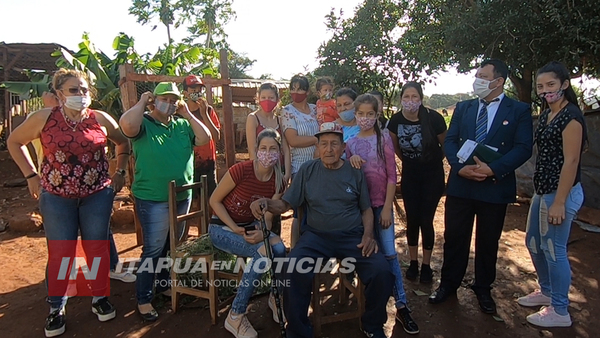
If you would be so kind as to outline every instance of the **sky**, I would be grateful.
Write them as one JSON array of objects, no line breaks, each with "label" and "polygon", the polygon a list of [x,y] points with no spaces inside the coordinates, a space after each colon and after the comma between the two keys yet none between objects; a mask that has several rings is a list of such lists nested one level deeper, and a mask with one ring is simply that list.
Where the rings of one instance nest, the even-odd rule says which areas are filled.
[{"label": "sky", "polygon": [[[301,2],[290,0],[233,0],[233,8],[238,17],[225,27],[231,49],[257,61],[248,72],[251,76],[258,77],[263,74],[272,74],[275,79],[290,78],[294,74],[304,71],[305,67],[311,70],[317,67],[317,48],[331,37],[325,26],[325,16],[334,8],[344,10],[344,18],[354,14],[354,8],[363,0],[305,0]],[[167,42],[166,28],[161,24],[152,32],[153,24],[144,26],[137,23],[135,17],[128,14],[131,0],[19,0],[1,0],[3,13],[14,13],[4,16],[0,22],[0,40],[9,43],[57,43],[76,51],[83,32],[88,32],[94,45],[109,56],[113,56],[112,41],[121,31],[135,38],[135,48],[138,53],[155,53],[160,46]],[[449,94],[471,92],[474,74],[459,74],[451,69],[436,76],[433,83],[424,85],[425,95],[445,93]],[[181,27],[172,32],[173,40],[178,41],[185,37],[186,31]]]}]

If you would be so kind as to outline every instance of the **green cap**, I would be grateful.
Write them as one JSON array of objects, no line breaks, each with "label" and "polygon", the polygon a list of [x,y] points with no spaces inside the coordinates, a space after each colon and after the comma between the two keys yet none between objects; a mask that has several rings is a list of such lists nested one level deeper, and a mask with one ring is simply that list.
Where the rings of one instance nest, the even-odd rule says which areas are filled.
[{"label": "green cap", "polygon": [[181,94],[175,83],[169,82],[160,82],[155,88],[153,93],[155,96],[171,94],[175,95],[179,97],[181,96]]}]

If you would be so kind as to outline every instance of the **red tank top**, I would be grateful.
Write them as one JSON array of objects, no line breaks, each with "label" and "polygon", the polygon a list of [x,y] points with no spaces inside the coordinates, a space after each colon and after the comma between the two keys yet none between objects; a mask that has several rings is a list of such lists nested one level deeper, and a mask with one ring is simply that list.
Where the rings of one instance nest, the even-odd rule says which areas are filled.
[{"label": "red tank top", "polygon": [[107,138],[96,118],[95,110],[87,109],[89,116],[78,123],[67,120],[61,111],[60,107],[54,107],[41,132],[40,139],[43,150],[43,158],[40,175],[42,188],[53,194],[68,198],[82,198],[90,195],[108,186],[112,182],[108,173],[108,162],[106,156],[105,149],[107,142]]}]

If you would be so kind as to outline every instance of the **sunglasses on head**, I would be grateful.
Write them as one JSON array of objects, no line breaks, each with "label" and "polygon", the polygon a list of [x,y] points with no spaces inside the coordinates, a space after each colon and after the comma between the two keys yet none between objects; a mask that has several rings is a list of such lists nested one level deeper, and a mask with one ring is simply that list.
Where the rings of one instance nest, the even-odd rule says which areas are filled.
[{"label": "sunglasses on head", "polygon": [[73,94],[77,94],[81,91],[83,94],[87,94],[89,91],[89,89],[85,87],[72,87],[67,89],[69,93]]}]

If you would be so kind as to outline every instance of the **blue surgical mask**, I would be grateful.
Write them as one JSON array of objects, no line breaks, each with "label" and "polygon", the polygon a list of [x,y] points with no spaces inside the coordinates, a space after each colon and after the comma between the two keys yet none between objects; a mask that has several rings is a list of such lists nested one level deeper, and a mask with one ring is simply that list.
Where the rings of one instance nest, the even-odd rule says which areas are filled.
[{"label": "blue surgical mask", "polygon": [[340,119],[346,122],[348,122],[352,121],[355,117],[355,109],[353,108],[340,113],[339,112]]}]

